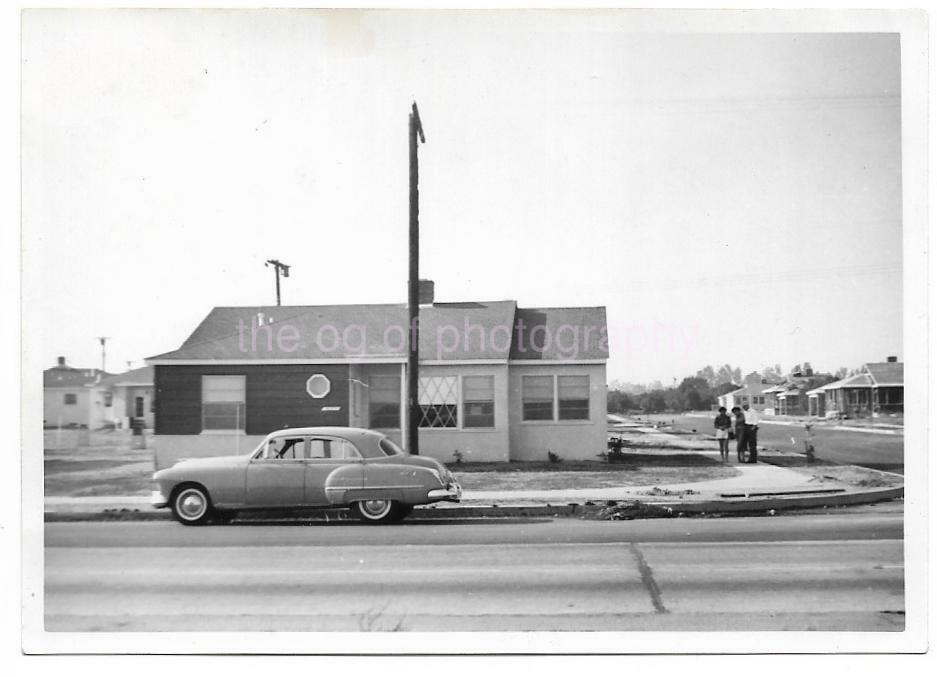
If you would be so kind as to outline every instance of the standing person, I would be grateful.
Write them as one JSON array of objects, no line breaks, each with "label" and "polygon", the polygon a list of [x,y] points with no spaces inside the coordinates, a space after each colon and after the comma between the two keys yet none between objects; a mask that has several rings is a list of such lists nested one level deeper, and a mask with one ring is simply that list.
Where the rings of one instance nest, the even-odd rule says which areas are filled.
[{"label": "standing person", "polygon": [[718,414],[714,420],[714,425],[716,432],[716,439],[718,440],[720,455],[722,462],[727,463],[729,450],[729,431],[732,426],[731,418],[726,413],[726,407],[723,406],[718,408]]},{"label": "standing person", "polygon": [[743,405],[745,444],[748,450],[748,463],[757,463],[757,438],[758,426],[760,422],[760,416],[754,409],[750,409],[749,404]]},{"label": "standing person", "polygon": [[734,426],[734,433],[737,444],[737,455],[739,464],[745,462],[744,451],[745,453],[745,419],[741,407],[735,406],[731,410],[735,417]]}]

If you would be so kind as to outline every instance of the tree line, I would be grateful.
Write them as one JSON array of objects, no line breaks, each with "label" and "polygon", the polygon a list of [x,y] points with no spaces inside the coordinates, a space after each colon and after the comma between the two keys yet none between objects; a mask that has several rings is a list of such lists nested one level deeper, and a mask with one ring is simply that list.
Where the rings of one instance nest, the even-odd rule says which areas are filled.
[{"label": "tree line", "polygon": [[[611,381],[607,396],[607,412],[620,414],[637,411],[644,413],[674,412],[697,410],[708,410],[717,403],[719,396],[741,387],[743,380],[741,368],[726,364],[714,368],[710,364],[670,387],[665,387],[659,380],[647,385]],[[785,373],[779,364],[764,367],[759,373],[766,382],[775,383],[783,381],[789,374],[813,372],[808,361],[793,367]],[[858,373],[858,369],[848,369],[844,367],[829,377],[838,379]]]}]

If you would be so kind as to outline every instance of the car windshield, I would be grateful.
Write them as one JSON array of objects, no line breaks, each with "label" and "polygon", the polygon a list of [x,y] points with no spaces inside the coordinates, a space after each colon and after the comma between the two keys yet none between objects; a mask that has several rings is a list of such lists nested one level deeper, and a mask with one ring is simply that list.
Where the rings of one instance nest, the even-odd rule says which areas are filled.
[{"label": "car windshield", "polygon": [[384,454],[388,456],[402,455],[406,454],[403,449],[390,439],[385,437],[380,440],[379,445]]}]

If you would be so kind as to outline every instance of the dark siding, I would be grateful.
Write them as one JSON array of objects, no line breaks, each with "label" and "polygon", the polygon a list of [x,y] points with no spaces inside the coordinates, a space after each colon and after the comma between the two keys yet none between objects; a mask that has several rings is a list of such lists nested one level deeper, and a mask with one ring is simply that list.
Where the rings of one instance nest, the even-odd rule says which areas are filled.
[{"label": "dark siding", "polygon": [[[164,435],[181,434],[197,434],[201,432],[201,375],[246,375],[246,434],[261,435],[286,427],[329,425],[348,426],[349,369],[347,365],[265,365],[199,366],[155,366],[156,409],[155,433]],[[312,399],[306,391],[306,380],[315,373],[325,374],[331,380],[331,391],[324,399]],[[323,407],[338,407],[338,411],[323,411]]]},{"label": "dark siding", "polygon": [[155,402],[155,417],[154,430],[155,434],[197,434],[201,432],[201,372],[188,367],[156,366],[154,370]]}]

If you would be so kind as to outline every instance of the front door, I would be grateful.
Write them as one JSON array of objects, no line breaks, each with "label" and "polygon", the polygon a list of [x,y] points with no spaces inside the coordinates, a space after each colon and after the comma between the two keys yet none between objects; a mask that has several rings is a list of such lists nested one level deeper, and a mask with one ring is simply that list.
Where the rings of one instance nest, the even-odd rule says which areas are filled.
[{"label": "front door", "polygon": [[304,505],[305,465],[305,455],[306,439],[301,437],[285,437],[271,439],[260,456],[251,460],[247,468],[246,487],[246,505],[257,507],[287,507]]},{"label": "front door", "polygon": [[144,397],[137,396],[139,397],[135,397],[135,417],[140,418],[144,418]]}]

